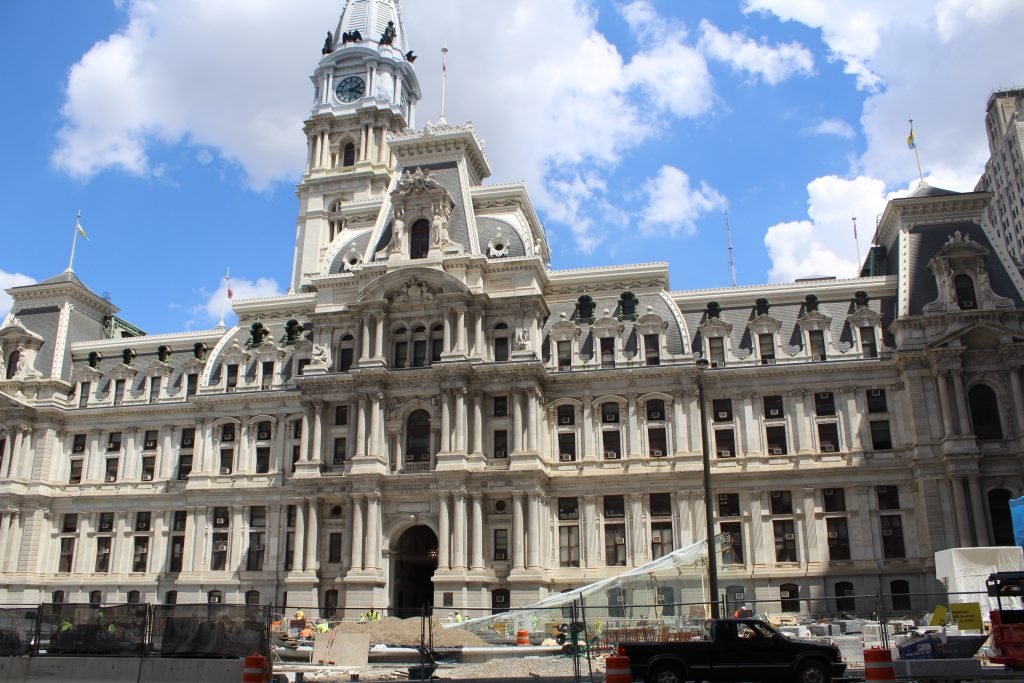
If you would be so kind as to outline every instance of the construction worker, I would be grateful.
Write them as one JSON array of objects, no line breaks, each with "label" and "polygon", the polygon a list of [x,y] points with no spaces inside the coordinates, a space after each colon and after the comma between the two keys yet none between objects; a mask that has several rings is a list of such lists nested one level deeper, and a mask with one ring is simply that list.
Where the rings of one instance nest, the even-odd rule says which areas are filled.
[{"label": "construction worker", "polygon": [[301,609],[300,609],[295,612],[294,620],[299,621],[305,620],[305,616]]},{"label": "construction worker", "polygon": [[330,631],[330,627],[327,621],[321,621],[317,626],[317,630],[321,633],[326,633]]},{"label": "construction worker", "polygon": [[68,617],[64,617],[61,623],[59,628],[59,632],[64,633],[71,631],[73,628],[73,623]]}]

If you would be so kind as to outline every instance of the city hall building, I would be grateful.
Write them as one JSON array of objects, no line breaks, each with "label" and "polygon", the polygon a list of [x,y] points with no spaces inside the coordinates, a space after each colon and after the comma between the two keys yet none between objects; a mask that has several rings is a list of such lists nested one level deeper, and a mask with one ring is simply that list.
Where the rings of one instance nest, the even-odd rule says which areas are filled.
[{"label": "city hall building", "polygon": [[989,192],[956,193],[926,186],[887,205],[860,277],[674,292],[666,262],[554,271],[545,232],[523,184],[487,185],[491,164],[472,125],[414,125],[420,90],[397,0],[349,0],[312,74],[312,111],[304,126],[309,158],[301,182],[292,278],[287,296],[233,302],[237,327],[147,336],[69,271],[36,284],[12,288],[13,307],[0,332],[0,602],[256,602],[331,609],[501,608],[517,606],[642,564],[705,537],[699,383],[704,385],[716,529],[729,539],[721,564],[720,590],[730,602],[768,601],[773,612],[846,608],[849,595],[889,594],[897,611],[905,594],[939,589],[932,554],[944,548],[1013,543],[1008,500],[1024,494],[1020,454],[1024,444],[1024,281],[984,219]]}]

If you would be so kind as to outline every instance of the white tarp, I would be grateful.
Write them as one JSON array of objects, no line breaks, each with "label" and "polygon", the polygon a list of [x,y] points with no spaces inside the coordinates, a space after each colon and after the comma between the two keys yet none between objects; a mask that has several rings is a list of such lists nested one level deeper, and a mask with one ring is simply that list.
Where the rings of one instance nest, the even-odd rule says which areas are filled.
[{"label": "white tarp", "polygon": [[[990,574],[997,572],[1014,571],[1024,571],[1024,549],[1018,546],[994,546],[990,547],[954,548],[935,552],[936,578],[946,586],[951,603],[980,602],[983,616],[987,622],[989,611],[995,608],[995,599],[987,597],[986,581]],[[1019,604],[1013,604],[1011,608],[1019,608]],[[1004,608],[1009,607],[1004,599]],[[963,595],[955,595],[958,593],[972,593]],[[1019,599],[1013,599],[1014,603],[1018,603]]]}]

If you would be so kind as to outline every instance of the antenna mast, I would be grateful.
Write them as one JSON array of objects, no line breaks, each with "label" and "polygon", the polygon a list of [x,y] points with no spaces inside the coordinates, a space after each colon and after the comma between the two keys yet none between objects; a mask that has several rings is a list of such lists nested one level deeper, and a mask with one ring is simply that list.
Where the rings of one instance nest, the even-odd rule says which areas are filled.
[{"label": "antenna mast", "polygon": [[728,211],[725,211],[725,217],[727,232],[728,244],[729,264],[733,287],[737,287],[737,282],[736,271],[733,256],[733,251],[734,249],[732,239],[731,226],[729,220]]}]

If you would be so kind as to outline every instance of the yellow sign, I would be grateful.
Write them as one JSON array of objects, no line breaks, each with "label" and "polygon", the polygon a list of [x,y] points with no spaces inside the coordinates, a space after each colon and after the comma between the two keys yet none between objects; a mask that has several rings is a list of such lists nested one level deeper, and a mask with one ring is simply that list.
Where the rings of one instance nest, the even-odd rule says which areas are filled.
[{"label": "yellow sign", "polygon": [[946,622],[948,614],[948,611],[946,607],[942,605],[937,605],[934,610],[931,618],[929,622],[929,626],[944,626]]},{"label": "yellow sign", "polygon": [[983,626],[982,622],[980,604],[976,602],[971,603],[951,604],[950,611],[952,618],[958,625],[960,629],[969,630],[974,629],[981,630]]}]

